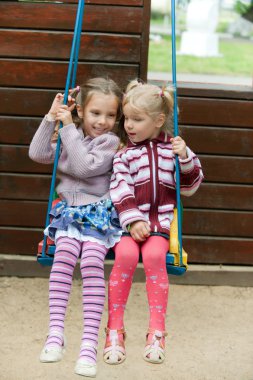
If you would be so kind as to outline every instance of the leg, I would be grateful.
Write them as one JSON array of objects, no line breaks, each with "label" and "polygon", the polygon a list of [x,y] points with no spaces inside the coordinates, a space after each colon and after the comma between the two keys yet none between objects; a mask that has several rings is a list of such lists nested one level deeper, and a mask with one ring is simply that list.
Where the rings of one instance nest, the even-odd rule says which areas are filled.
[{"label": "leg", "polygon": [[115,262],[109,279],[108,290],[108,306],[109,314],[108,327],[111,329],[123,329],[124,327],[123,317],[127,301],[132,283],[134,273],[139,259],[139,255],[140,249],[138,244],[130,237],[124,236],[120,241],[115,247]]},{"label": "leg", "polygon": [[47,360],[47,357],[53,359],[55,355],[47,354],[51,351],[62,351],[62,347],[64,346],[64,322],[66,311],[68,301],[72,283],[73,272],[80,252],[80,244],[77,240],[66,237],[57,238],[55,256],[50,275],[49,288],[49,309],[50,313],[49,334],[44,348],[41,354],[41,361],[59,361],[57,360]]},{"label": "leg", "polygon": [[[142,252],[144,268],[146,276],[146,286],[150,313],[149,328],[147,338],[147,345],[148,349],[145,350],[144,357],[147,360],[156,363],[161,363],[164,359],[164,336],[166,335],[165,330],[165,318],[167,309],[168,293],[169,284],[166,266],[166,254],[168,250],[168,242],[165,238],[157,236],[152,236],[146,240],[142,247]],[[155,345],[157,348],[153,354],[153,343],[157,340],[159,340],[159,345]]]},{"label": "leg", "polygon": [[109,279],[108,290],[109,293],[108,298],[109,320],[108,319],[107,337],[104,352],[104,359],[107,364],[120,364],[125,358],[124,337],[125,339],[124,326],[124,320],[123,322],[125,308],[132,283],[133,275],[138,262],[140,249],[138,244],[130,237],[122,237],[121,241],[115,246],[115,262]]},{"label": "leg", "polygon": [[104,260],[108,250],[106,247],[100,244],[92,242],[83,242],[81,262],[81,271],[83,283],[83,331],[81,347],[79,358],[76,365],[75,372],[81,375],[88,376],[95,376],[96,372],[97,349],[98,341],[98,334],[102,315],[104,307],[105,295],[104,264]]}]

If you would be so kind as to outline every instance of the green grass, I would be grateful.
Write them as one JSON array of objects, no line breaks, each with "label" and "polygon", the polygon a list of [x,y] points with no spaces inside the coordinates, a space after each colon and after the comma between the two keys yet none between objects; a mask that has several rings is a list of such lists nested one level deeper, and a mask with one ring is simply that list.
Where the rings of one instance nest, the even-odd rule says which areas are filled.
[{"label": "green grass", "polygon": [[[177,68],[178,72],[185,73],[210,74],[221,75],[249,76],[252,77],[253,71],[253,63],[252,59],[253,55],[253,45],[252,41],[242,40],[220,40],[219,45],[219,51],[222,56],[220,57],[212,57],[202,58],[191,56],[181,55],[177,55]],[[150,41],[149,50],[148,70],[155,72],[167,72],[171,71],[171,37],[165,37],[160,43]],[[180,40],[178,37],[177,42],[177,50],[180,50]]]}]

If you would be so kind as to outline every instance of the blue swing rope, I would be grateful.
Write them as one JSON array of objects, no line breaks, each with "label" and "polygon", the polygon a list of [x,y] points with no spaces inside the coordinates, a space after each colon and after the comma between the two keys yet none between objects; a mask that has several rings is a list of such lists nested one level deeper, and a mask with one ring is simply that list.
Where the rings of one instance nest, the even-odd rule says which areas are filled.
[{"label": "blue swing rope", "polygon": [[77,70],[78,60],[81,39],[82,25],[83,18],[85,5],[85,0],[83,0],[82,2],[81,0],[80,12],[77,16],[78,27],[77,28],[77,37],[75,47],[75,52],[73,68],[72,73],[71,88],[75,88]]},{"label": "blue swing rope", "polygon": [[[174,136],[179,136],[178,121],[178,115],[177,92],[177,85],[176,62],[176,19],[175,4],[175,0],[171,0],[171,22],[172,44],[172,78],[174,93],[174,107],[173,116],[174,132]],[[180,180],[179,159],[176,154],[176,199],[177,205],[178,227],[178,232],[179,254],[179,266],[183,266],[182,247],[182,220],[181,211],[180,188]]]},{"label": "blue swing rope", "polygon": [[[81,37],[82,25],[83,18],[84,12],[85,0],[79,0],[77,9],[76,18],[71,50],[67,76],[66,80],[64,96],[63,104],[67,105],[68,99],[69,89],[74,88],[76,79],[77,68]],[[50,221],[50,217],[49,215],[52,205],[53,200],[53,196],[55,188],[57,169],[59,157],[60,147],[61,142],[60,139],[60,134],[58,134],[56,149],[51,182],[50,191],[47,210],[46,221],[45,225],[48,226]],[[45,258],[46,256],[46,247],[47,237],[48,236],[44,235],[42,251],[42,257]],[[62,128],[62,122],[60,122],[59,128]]]}]

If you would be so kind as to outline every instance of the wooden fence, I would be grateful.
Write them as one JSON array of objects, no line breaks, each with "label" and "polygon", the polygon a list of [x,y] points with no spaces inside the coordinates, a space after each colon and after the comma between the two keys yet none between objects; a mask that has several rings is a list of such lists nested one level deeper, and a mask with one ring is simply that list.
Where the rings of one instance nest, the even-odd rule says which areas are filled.
[{"label": "wooden fence", "polygon": [[204,170],[205,180],[194,197],[182,199],[185,207],[183,229],[185,246],[190,254],[190,261],[198,263],[221,264],[253,264],[253,127],[253,89],[233,86],[225,88],[220,86],[193,85],[179,88],[179,107],[181,111],[180,121],[183,136],[191,148],[198,154]]},{"label": "wooden fence", "polygon": [[[56,91],[64,90],[77,8],[77,0],[65,0],[60,3],[48,2],[35,3],[31,2],[5,1],[0,3],[0,120],[1,186],[0,190],[1,208],[0,232],[1,230],[0,254],[10,254],[31,255],[37,252],[37,242],[42,238],[42,228],[45,222],[46,201],[49,193],[51,167],[36,164],[28,158],[28,146],[40,122],[41,118],[48,110]],[[77,78],[77,83],[83,83],[88,77],[103,76],[111,77],[123,87],[133,78],[140,77],[146,79],[150,12],[150,0],[86,0],[81,40]]]}]

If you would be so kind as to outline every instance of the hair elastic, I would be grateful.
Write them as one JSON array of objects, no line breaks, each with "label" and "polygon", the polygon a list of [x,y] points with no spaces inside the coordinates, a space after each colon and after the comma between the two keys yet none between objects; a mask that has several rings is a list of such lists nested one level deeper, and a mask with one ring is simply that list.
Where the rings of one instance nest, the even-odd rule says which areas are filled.
[{"label": "hair elastic", "polygon": [[142,79],[138,78],[137,79],[138,85],[136,86],[144,85],[144,83]]},{"label": "hair elastic", "polygon": [[164,91],[166,90],[166,86],[163,86],[160,92],[159,91],[159,95],[162,99],[163,97],[164,99],[165,95]]}]

